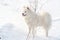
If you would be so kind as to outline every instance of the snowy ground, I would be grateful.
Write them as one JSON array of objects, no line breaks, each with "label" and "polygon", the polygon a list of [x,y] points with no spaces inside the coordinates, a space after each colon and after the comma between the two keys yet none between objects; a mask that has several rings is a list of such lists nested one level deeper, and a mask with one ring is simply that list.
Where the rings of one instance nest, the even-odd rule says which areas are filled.
[{"label": "snowy ground", "polygon": [[[21,15],[21,9],[23,5],[29,4],[26,1],[23,0],[0,0],[0,40],[25,40],[28,32],[28,28],[25,22],[24,22],[22,15]],[[39,28],[37,33],[37,36],[35,37],[35,40],[60,40],[60,0],[48,0],[47,4],[44,5],[43,10],[45,10],[48,11],[51,15],[52,16],[52,20],[55,20],[55,21],[52,21],[52,26],[51,26],[51,29],[49,30],[49,37],[47,38],[45,37],[44,30],[41,29],[41,30]],[[39,7],[38,7],[38,10],[39,10]],[[56,21],[56,19],[58,20]],[[38,4],[39,5],[39,4]],[[41,30],[42,30],[42,31]]]}]

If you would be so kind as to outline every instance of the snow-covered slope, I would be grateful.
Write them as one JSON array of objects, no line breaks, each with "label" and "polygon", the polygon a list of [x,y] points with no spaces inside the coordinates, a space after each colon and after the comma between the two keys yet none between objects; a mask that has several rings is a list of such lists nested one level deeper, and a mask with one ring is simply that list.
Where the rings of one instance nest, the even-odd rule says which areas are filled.
[{"label": "snow-covered slope", "polygon": [[[27,36],[27,33],[26,32],[19,30],[21,29],[17,30],[19,29],[14,29],[15,26],[12,24],[8,23],[8,24],[3,25],[1,29],[0,30],[0,35],[1,39],[0,40],[25,40]],[[60,37],[58,32],[59,28],[58,30],[55,26],[54,30],[53,28],[49,31],[52,31],[48,34],[50,34],[49,37],[41,36],[37,36],[33,39],[38,40],[60,40],[60,38],[58,37]],[[55,28],[56,28],[56,29],[55,30]]]}]

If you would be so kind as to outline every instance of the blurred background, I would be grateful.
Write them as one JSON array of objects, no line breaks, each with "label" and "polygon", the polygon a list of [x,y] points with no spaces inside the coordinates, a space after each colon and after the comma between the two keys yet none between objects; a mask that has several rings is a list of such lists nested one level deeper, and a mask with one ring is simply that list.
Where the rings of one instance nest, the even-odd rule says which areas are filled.
[{"label": "blurred background", "polygon": [[[34,2],[35,0],[0,0],[0,40],[25,40],[28,33],[28,27],[23,18],[21,14],[23,10],[22,9],[24,5],[30,5],[34,8],[35,3]],[[47,39],[45,38],[45,34],[43,29],[42,28],[38,28],[37,31],[37,35],[36,33],[37,37],[34,39],[37,40],[41,40],[39,39],[44,40],[60,40],[60,0],[37,0],[38,2],[37,7],[37,14],[40,14],[38,12],[40,12],[40,8],[43,3],[45,3],[42,8],[41,10],[43,10],[47,12],[49,12],[50,16],[51,14],[52,19],[52,23],[51,27],[49,31],[49,38]],[[47,1],[46,3],[44,2]]]}]

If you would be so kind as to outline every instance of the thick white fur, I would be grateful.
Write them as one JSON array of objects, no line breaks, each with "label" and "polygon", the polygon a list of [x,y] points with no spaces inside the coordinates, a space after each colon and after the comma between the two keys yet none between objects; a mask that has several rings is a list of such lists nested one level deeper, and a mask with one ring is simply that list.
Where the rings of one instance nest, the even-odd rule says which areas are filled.
[{"label": "thick white fur", "polygon": [[[43,27],[44,28],[46,32],[46,36],[48,37],[48,31],[50,27],[51,23],[51,17],[49,13],[45,12],[40,13],[40,15],[38,15],[34,12],[28,7],[24,7],[24,12],[23,13],[27,15],[25,16],[24,17],[26,23],[27,23],[29,30],[29,32],[27,37],[27,39],[32,31],[33,38],[35,35],[36,29],[39,25],[39,27]],[[25,12],[26,10],[26,14]]]}]

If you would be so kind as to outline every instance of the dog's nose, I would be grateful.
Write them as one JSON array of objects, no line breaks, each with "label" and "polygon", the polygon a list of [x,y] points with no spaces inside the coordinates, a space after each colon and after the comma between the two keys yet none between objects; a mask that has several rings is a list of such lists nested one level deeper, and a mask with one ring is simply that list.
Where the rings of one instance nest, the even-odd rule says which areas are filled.
[{"label": "dog's nose", "polygon": [[25,13],[22,13],[22,17],[24,14]]},{"label": "dog's nose", "polygon": [[23,12],[22,15],[22,16],[26,16]]}]

